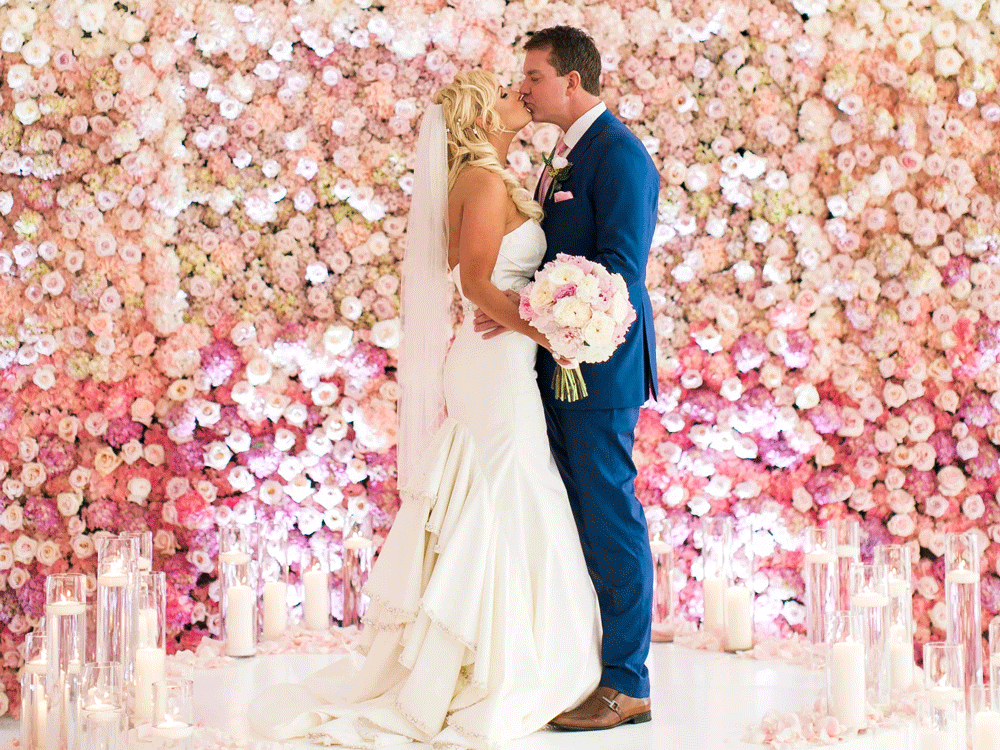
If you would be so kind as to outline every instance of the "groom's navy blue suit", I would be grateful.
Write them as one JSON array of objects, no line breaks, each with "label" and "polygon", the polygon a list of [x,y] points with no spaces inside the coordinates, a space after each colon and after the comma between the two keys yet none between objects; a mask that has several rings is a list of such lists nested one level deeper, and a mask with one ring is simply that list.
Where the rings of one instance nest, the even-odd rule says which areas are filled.
[{"label": "groom's navy blue suit", "polygon": [[645,285],[645,272],[657,216],[659,176],[652,161],[639,139],[609,112],[605,110],[565,156],[572,166],[559,191],[573,196],[556,202],[551,188],[538,198],[546,212],[542,224],[547,239],[546,263],[561,253],[583,256],[624,277],[637,318],[622,345],[606,363],[580,365],[589,396],[573,403],[555,400],[551,385],[555,365],[548,351],[540,348],[536,365],[553,455],[566,486],[587,562],[600,603],[603,629],[602,659],[604,667],[601,684],[638,698],[649,696],[648,672],[644,664],[649,649],[652,605],[652,563],[644,512],[634,493],[635,467],[631,453],[640,406],[657,390],[654,326],[651,305]]}]

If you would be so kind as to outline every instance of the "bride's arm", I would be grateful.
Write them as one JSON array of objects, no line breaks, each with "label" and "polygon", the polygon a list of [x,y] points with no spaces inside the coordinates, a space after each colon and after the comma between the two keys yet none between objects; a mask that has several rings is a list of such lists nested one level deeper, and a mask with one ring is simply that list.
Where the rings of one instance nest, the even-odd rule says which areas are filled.
[{"label": "bride's arm", "polygon": [[499,176],[482,169],[471,169],[462,174],[456,187],[463,194],[459,234],[459,259],[462,289],[466,297],[476,305],[492,319],[506,328],[530,337],[540,345],[548,348],[549,344],[543,335],[520,317],[517,303],[492,283],[491,278],[505,230],[508,197],[506,188]]}]

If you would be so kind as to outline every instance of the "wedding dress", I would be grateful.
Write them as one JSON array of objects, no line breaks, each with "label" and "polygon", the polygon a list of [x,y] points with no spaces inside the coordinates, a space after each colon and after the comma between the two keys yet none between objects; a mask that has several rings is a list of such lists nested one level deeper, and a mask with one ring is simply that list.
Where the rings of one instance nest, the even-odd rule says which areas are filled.
[{"label": "wedding dress", "polygon": [[[422,741],[435,747],[492,748],[537,730],[563,711],[580,703],[597,685],[601,674],[598,606],[564,488],[551,456],[534,369],[536,343],[511,331],[487,341],[472,329],[472,303],[464,301],[466,315],[445,362],[445,394],[448,416],[421,456],[420,492],[404,499],[366,588],[371,600],[363,635],[366,657],[360,667],[345,658],[298,685],[274,686],[251,706],[251,720],[258,732],[276,740],[305,735],[315,744],[372,748]],[[544,234],[536,221],[528,221],[504,236],[491,280],[500,290],[519,290],[531,279],[545,252]],[[451,274],[461,293],[460,268]]]}]

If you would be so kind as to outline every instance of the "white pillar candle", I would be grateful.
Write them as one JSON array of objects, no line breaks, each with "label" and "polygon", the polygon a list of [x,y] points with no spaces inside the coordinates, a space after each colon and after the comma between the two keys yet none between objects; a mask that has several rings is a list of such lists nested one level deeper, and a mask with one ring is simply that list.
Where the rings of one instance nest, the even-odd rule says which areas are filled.
[{"label": "white pillar candle", "polygon": [[721,578],[704,578],[703,583],[704,605],[704,619],[703,623],[705,631],[724,634],[724,601],[725,581]]},{"label": "white pillar candle", "polygon": [[124,572],[109,572],[99,576],[97,580],[98,584],[102,586],[117,588],[124,587],[129,579]]},{"label": "white pillar candle", "polygon": [[843,726],[856,728],[865,726],[866,711],[864,650],[861,642],[851,641],[842,641],[830,645],[830,661],[831,699],[830,712]]},{"label": "white pillar candle", "polygon": [[753,645],[753,635],[752,612],[753,593],[749,587],[742,585],[728,586],[725,591],[725,637],[727,650],[735,651],[751,649]]},{"label": "white pillar candle", "polygon": [[930,729],[921,729],[920,736],[919,750],[955,750],[955,743],[948,732],[940,730]]},{"label": "white pillar candle", "polygon": [[34,729],[36,742],[38,743],[38,750],[46,750],[49,746],[47,732],[47,724],[48,704],[46,696],[40,691],[36,691],[34,699]]},{"label": "white pillar candle", "polygon": [[158,645],[158,621],[157,610],[150,608],[143,608],[138,612],[137,623],[138,645],[140,647],[149,646],[150,647]]},{"label": "white pillar candle", "polygon": [[831,552],[823,550],[815,550],[805,554],[804,561],[807,564],[819,565],[832,563],[836,560],[836,556]]},{"label": "white pillar candle", "polygon": [[81,614],[85,612],[86,606],[83,602],[72,601],[68,600],[63,600],[46,605],[46,614],[52,616],[71,616]]},{"label": "white pillar candle", "polygon": [[287,625],[287,584],[283,581],[268,581],[264,583],[263,598],[263,637],[272,641],[278,638],[285,632]]},{"label": "white pillar candle", "polygon": [[226,654],[233,656],[245,656],[252,655],[255,651],[253,633],[253,609],[255,605],[254,591],[249,585],[241,585],[230,586],[227,590],[227,608],[225,620],[226,628]]},{"label": "white pillar candle", "polygon": [[837,556],[841,558],[847,558],[860,559],[860,547],[852,545],[846,545],[842,544],[837,546]]},{"label": "white pillar candle", "polygon": [[1000,750],[1000,713],[989,710],[979,710],[975,716],[975,750]]},{"label": "white pillar candle", "polygon": [[303,615],[307,629],[327,629],[329,625],[330,602],[329,577],[325,571],[319,570],[310,570],[302,575],[304,593],[303,602]]},{"label": "white pillar candle", "polygon": [[164,649],[146,646],[137,649],[136,653],[135,674],[136,683],[135,696],[135,716],[137,723],[148,723],[152,720],[153,712],[153,684],[157,681],[165,679],[165,668],[166,654]]},{"label": "white pillar candle", "polygon": [[913,681],[914,668],[913,647],[911,643],[900,641],[893,641],[890,646],[890,666],[891,686],[892,690],[904,690],[910,687]]}]

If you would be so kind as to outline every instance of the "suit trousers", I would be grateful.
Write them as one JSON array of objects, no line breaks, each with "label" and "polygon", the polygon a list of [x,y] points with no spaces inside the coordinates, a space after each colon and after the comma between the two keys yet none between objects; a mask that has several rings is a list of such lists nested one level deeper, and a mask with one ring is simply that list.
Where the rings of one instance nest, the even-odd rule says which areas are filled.
[{"label": "suit trousers", "polygon": [[550,445],[558,469],[566,486],[588,568],[599,600],[603,629],[602,652],[603,670],[601,684],[638,698],[649,696],[649,678],[645,662],[649,652],[652,617],[653,569],[645,513],[634,492],[636,468],[631,454],[640,408],[577,410],[560,408],[557,401],[543,399]]}]

